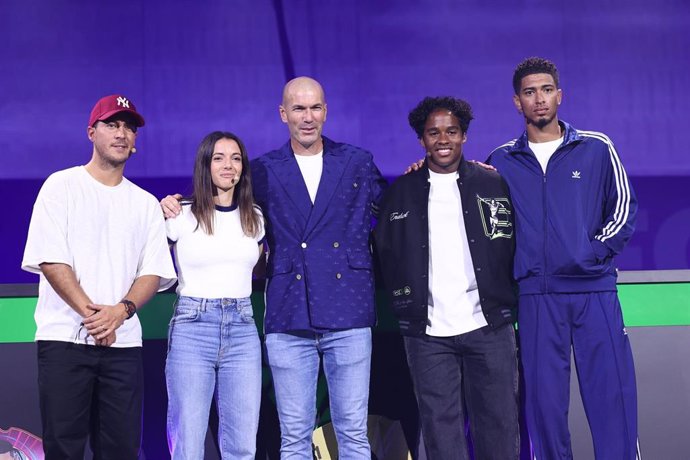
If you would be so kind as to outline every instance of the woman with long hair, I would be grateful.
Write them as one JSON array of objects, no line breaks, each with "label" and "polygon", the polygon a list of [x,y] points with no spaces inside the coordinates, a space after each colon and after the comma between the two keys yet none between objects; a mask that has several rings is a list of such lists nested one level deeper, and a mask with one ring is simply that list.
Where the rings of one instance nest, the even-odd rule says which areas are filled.
[{"label": "woman with long hair", "polygon": [[178,297],[169,327],[166,379],[168,394],[167,426],[170,452],[173,460],[198,460],[204,458],[204,447],[211,403],[215,393],[219,418],[218,439],[222,459],[254,459],[261,394],[261,350],[250,298],[252,287],[252,270],[262,254],[264,227],[261,212],[253,202],[251,180],[246,149],[240,139],[232,133],[218,131],[205,136],[197,151],[194,169],[192,196],[182,201],[182,211],[177,217],[166,220],[168,238],[174,246],[179,283],[177,290]]}]

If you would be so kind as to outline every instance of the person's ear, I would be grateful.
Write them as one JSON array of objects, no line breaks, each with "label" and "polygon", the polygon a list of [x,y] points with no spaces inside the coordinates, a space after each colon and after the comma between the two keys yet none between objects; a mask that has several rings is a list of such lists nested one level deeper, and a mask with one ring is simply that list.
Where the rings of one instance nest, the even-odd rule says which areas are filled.
[{"label": "person's ear", "polygon": [[519,113],[523,113],[523,112],[519,96],[517,94],[513,96],[513,101],[515,106]]}]

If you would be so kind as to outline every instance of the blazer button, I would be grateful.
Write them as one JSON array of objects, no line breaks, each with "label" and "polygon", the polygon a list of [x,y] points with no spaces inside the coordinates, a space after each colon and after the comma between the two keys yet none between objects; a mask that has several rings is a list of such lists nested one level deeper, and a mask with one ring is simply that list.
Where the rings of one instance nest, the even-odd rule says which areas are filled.
[{"label": "blazer button", "polygon": [[353,188],[357,188],[358,187],[358,183],[354,182],[353,184]]},{"label": "blazer button", "polygon": [[463,212],[466,214],[468,214],[468,211],[466,210]]},{"label": "blazer button", "polygon": [[470,243],[475,243],[475,239],[470,239]]},{"label": "blazer button", "polygon": [[336,279],[341,279],[342,277],[341,273],[336,273]]},{"label": "blazer button", "polygon": [[338,248],[339,246],[339,242],[334,242],[333,245],[334,248]]},{"label": "blazer button", "polygon": [[478,272],[482,271],[481,270],[481,267],[477,267],[476,270]]},{"label": "blazer button", "polygon": [[301,280],[302,278],[301,274],[296,274],[295,278],[298,280]]},{"label": "blazer button", "polygon": [[306,242],[302,242],[301,245],[302,248],[307,248],[307,244]]}]

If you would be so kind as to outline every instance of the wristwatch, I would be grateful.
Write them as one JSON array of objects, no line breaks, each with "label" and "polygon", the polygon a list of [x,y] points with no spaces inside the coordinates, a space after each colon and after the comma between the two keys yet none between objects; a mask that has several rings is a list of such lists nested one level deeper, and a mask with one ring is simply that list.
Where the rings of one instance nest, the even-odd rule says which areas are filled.
[{"label": "wristwatch", "polygon": [[119,302],[121,303],[125,306],[127,315],[127,319],[129,319],[133,317],[137,310],[136,304],[133,302],[127,299],[123,299]]}]

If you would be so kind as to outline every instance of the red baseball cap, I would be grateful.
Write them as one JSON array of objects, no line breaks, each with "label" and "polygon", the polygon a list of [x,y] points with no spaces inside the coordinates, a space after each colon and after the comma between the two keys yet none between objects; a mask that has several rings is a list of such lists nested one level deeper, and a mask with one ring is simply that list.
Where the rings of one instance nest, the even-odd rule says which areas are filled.
[{"label": "red baseball cap", "polygon": [[103,97],[96,103],[91,112],[88,126],[92,126],[98,121],[105,120],[120,112],[128,112],[135,118],[138,127],[144,126],[145,122],[143,117],[136,111],[136,108],[133,102],[124,96],[115,94]]}]

